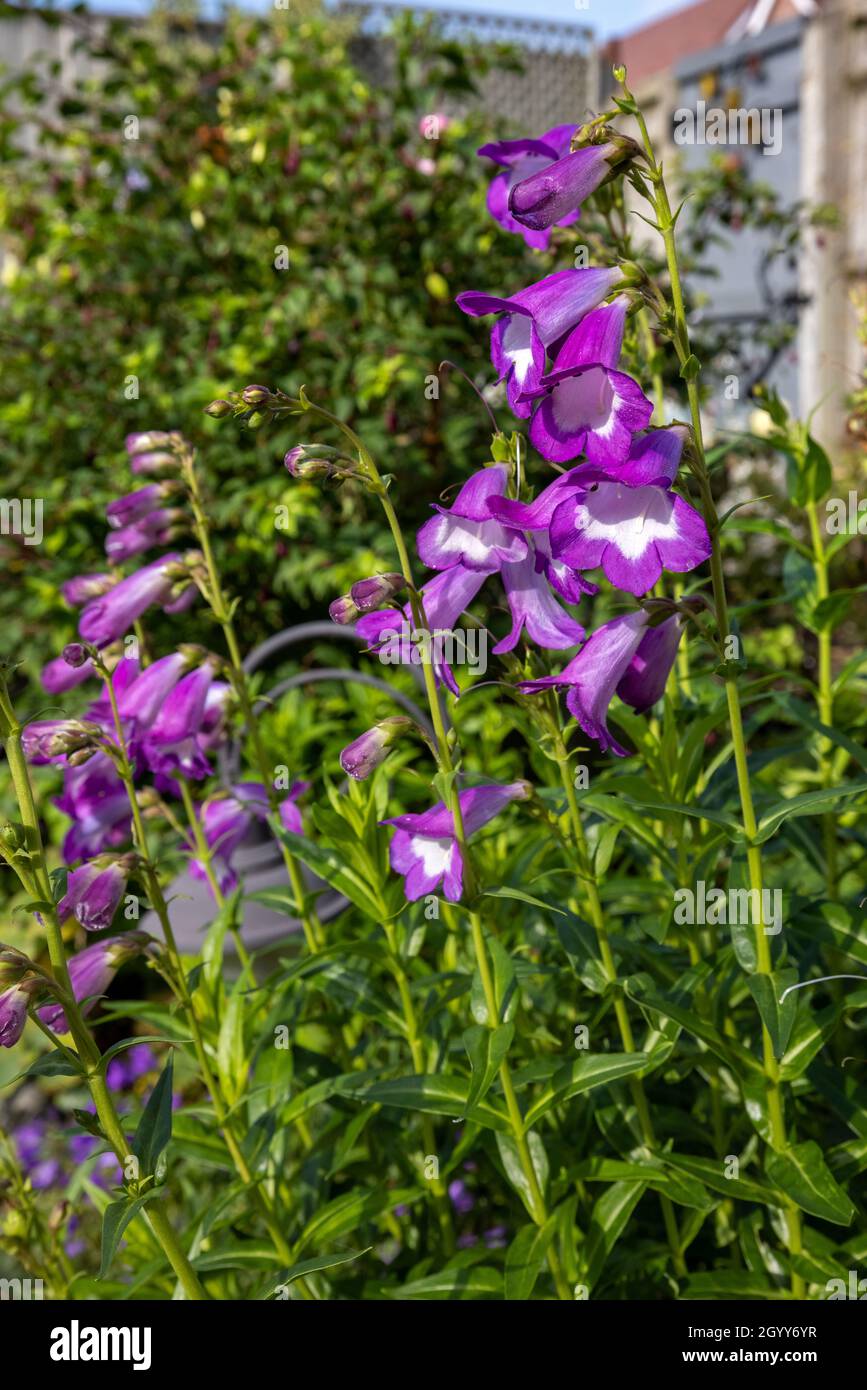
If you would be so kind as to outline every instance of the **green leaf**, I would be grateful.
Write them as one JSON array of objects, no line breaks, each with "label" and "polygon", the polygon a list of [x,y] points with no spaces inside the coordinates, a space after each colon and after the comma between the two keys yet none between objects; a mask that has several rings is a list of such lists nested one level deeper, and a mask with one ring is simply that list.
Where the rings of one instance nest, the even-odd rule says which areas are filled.
[{"label": "green leaf", "polygon": [[271,1280],[257,1296],[273,1302],[279,1289],[287,1286],[297,1279],[306,1275],[337,1267],[358,1260],[373,1247],[367,1247],[362,1250],[336,1253],[312,1257],[294,1264],[275,1280]]},{"label": "green leaf", "polygon": [[668,1152],[663,1155],[662,1160],[666,1167],[674,1168],[697,1178],[706,1186],[727,1197],[767,1205],[782,1205],[781,1200],[773,1190],[752,1178],[743,1176],[727,1178],[724,1172],[724,1160],[712,1160]]},{"label": "green leaf", "polygon": [[279,1262],[279,1257],[270,1242],[250,1241],[231,1241],[221,1247],[197,1255],[192,1262],[197,1271],[220,1269],[252,1267],[258,1269],[261,1265]]},{"label": "green leaf", "polygon": [[437,1073],[412,1075],[377,1083],[365,1090],[362,1097],[366,1101],[377,1101],[381,1103],[431,1113],[448,1115],[458,1119],[469,1118],[479,1124],[499,1131],[510,1132],[511,1128],[508,1116],[486,1099],[468,1111],[469,1080]]},{"label": "green leaf", "polygon": [[554,1213],[541,1228],[532,1223],[522,1227],[511,1243],[506,1253],[504,1277],[504,1296],[507,1301],[524,1301],[529,1300],[549,1248],[557,1229],[558,1214]]},{"label": "green leaf", "polygon": [[498,898],[519,900],[548,912],[564,916],[568,915],[563,909],[543,900],[536,898],[522,890],[507,886],[502,886],[497,888],[485,890],[483,896]]},{"label": "green leaf", "polygon": [[720,1269],[691,1275],[679,1296],[684,1299],[705,1300],[788,1300],[793,1297],[789,1289],[773,1286],[770,1281],[758,1273]]},{"label": "green leaf", "polygon": [[110,1203],[103,1212],[101,1247],[101,1260],[98,1279],[104,1279],[114,1258],[120,1240],[128,1224],[146,1203],[161,1195],[161,1188],[152,1188],[147,1192],[133,1199],[126,1197]]},{"label": "green leaf", "polygon": [[551,1109],[586,1091],[609,1084],[626,1076],[640,1072],[649,1063],[645,1053],[620,1053],[588,1054],[584,1053],[555,1072],[544,1092],[529,1108],[525,1117],[525,1125],[529,1128]]},{"label": "green leaf", "polygon": [[807,1068],[835,1030],[841,1014],[841,1006],[833,1004],[817,1013],[806,1008],[801,1012],[782,1059],[780,1069],[780,1081],[787,1082],[796,1080]]},{"label": "green leaf", "polygon": [[796,993],[790,993],[780,1002],[789,986],[797,982],[798,974],[796,969],[790,968],[769,974],[765,973],[755,973],[748,978],[747,984],[772,1043],[774,1055],[779,1061],[786,1050],[795,1020],[799,1001]]},{"label": "green leaf", "polygon": [[176,1046],[186,1042],[192,1042],[192,1039],[179,1039],[155,1035],[138,1035],[121,1040],[112,1046],[101,1056],[100,1069],[104,1071],[111,1060],[122,1051],[140,1044],[165,1044]]},{"label": "green leaf", "polygon": [[85,1068],[74,1063],[71,1053],[69,1056],[58,1048],[50,1052],[39,1055],[31,1065],[14,1076],[3,1085],[12,1085],[29,1076],[85,1076]]},{"label": "green leaf", "polygon": [[485,1096],[509,1050],[515,1032],[514,1023],[505,1023],[492,1030],[485,1025],[476,1025],[464,1031],[463,1038],[472,1067],[472,1077],[467,1099],[467,1106],[470,1110]]},{"label": "green leaf", "polygon": [[409,1204],[419,1199],[421,1194],[418,1189],[406,1188],[387,1188],[380,1183],[375,1189],[358,1189],[341,1195],[317,1209],[306,1225],[296,1245],[294,1253],[300,1254],[304,1248],[314,1241],[318,1244],[323,1241],[337,1239],[355,1230],[365,1222],[376,1219],[382,1212],[403,1204]]},{"label": "green leaf", "polygon": [[644,1184],[633,1182],[613,1183],[594,1205],[589,1230],[581,1255],[581,1280],[587,1284],[592,1295],[607,1258],[626,1226],[645,1189]]},{"label": "green leaf", "polygon": [[[524,1168],[518,1147],[511,1133],[497,1131],[496,1138],[499,1151],[508,1180],[521,1197],[529,1214],[534,1217],[536,1207],[530,1179]],[[543,1142],[537,1133],[531,1131],[526,1133],[526,1139],[536,1180],[543,1196],[546,1190],[549,1170],[548,1161]]]},{"label": "green leaf", "polygon": [[683,363],[680,370],[680,375],[683,380],[690,382],[696,380],[702,370],[700,360],[692,353]]},{"label": "green leaf", "polygon": [[172,1132],[172,1107],[173,1053],[170,1052],[163,1070],[148,1100],[131,1144],[131,1151],[139,1160],[140,1173],[142,1177],[155,1173],[158,1161],[170,1140]]},{"label": "green leaf", "polygon": [[769,1153],[765,1165],[768,1178],[803,1210],[810,1214],[833,1223],[848,1226],[855,1213],[855,1208],[849,1197],[837,1183],[826,1165],[819,1145],[814,1141],[804,1141],[781,1151]]},{"label": "green leaf", "polygon": [[244,1041],[244,1011],[245,1007],[244,992],[246,987],[240,980],[227,1000],[220,1026],[217,1047],[217,1069],[227,1101],[232,1104],[240,1098],[245,1084],[247,1069]]},{"label": "green leaf", "polygon": [[840,787],[813,791],[789,798],[779,803],[763,815],[754,840],[755,845],[763,843],[773,835],[784,821],[793,816],[818,815],[832,812],[850,798],[867,790],[867,778],[862,778]]},{"label": "green leaf", "polygon": [[396,1299],[434,1301],[503,1297],[503,1277],[500,1271],[488,1266],[477,1265],[470,1267],[447,1268],[440,1273],[409,1282],[394,1290],[384,1290],[385,1296]]},{"label": "green leaf", "polygon": [[357,872],[345,862],[345,856],[332,847],[315,844],[300,833],[287,832],[276,819],[270,817],[269,822],[275,835],[291,852],[294,856],[300,859],[322,879],[352,902],[367,916],[377,921],[381,921],[381,906],[374,891]]}]

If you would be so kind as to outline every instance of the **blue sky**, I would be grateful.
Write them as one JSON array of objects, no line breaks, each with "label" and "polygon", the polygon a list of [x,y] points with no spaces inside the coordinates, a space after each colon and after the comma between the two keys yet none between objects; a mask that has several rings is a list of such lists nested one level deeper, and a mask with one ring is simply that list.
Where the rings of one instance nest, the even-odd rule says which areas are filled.
[{"label": "blue sky", "polygon": [[[420,8],[450,9],[574,21],[589,26],[601,39],[622,33],[681,7],[689,0],[576,0],[526,0],[420,0]],[[125,13],[143,12],[150,8],[149,0],[90,0],[90,8]],[[241,0],[242,7],[253,9],[269,8],[270,0]],[[206,4],[203,8],[218,8]]]}]

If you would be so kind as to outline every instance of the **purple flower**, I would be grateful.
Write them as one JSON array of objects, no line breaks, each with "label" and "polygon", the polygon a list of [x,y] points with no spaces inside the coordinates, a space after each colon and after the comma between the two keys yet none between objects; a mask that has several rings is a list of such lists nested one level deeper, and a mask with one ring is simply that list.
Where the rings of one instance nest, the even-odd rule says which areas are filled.
[{"label": "purple flower", "polygon": [[[221,892],[227,893],[237,886],[238,878],[231,864],[232,856],[246,838],[254,822],[266,820],[270,809],[267,791],[260,782],[246,782],[233,785],[230,795],[207,799],[203,804],[201,811],[201,823],[205,839],[212,856],[212,864]],[[309,783],[300,781],[293,784],[279,809],[279,816],[284,829],[293,833],[300,833],[302,829],[301,813],[295,803],[300,795],[309,787]],[[205,866],[201,860],[194,858],[190,860],[190,872],[197,880],[208,881]]]},{"label": "purple flower", "polygon": [[[458,562],[423,585],[421,592],[429,632],[447,632],[453,628],[486,579],[486,572],[467,568]],[[400,614],[387,610],[366,614],[357,622],[356,631],[376,649],[385,664],[420,664],[424,656],[412,636],[416,630],[411,607],[408,603]],[[458,696],[459,688],[450,669],[434,650],[433,663],[436,677]]]},{"label": "purple flower", "polygon": [[175,584],[186,575],[179,555],[172,553],[155,561],[122,580],[105,595],[89,603],[82,613],[78,630],[83,639],[101,647],[121,637],[144,611],[154,603],[169,604]]},{"label": "purple flower", "polygon": [[50,693],[62,693],[79,685],[94,675],[92,660],[88,659],[78,666],[70,665],[62,655],[47,663],[42,669],[41,680],[46,691]]},{"label": "purple flower", "polygon": [[72,914],[86,930],[99,930],[110,926],[124,893],[128,876],[137,863],[136,856],[129,854],[113,859],[106,855],[100,856],[69,873],[66,892],[58,905],[58,914],[62,921]]},{"label": "purple flower", "polygon": [[149,431],[128,434],[125,439],[125,448],[130,455],[166,447],[172,443],[173,436],[170,432],[162,431]]},{"label": "purple flower", "polygon": [[[70,958],[68,966],[73,995],[82,1006],[82,1013],[88,1014],[107,989],[120,966],[146,948],[150,940],[145,932],[129,932],[91,945]],[[62,1034],[69,1030],[66,1017],[61,1004],[54,1002],[39,1008],[38,1013],[43,1023],[54,1031]]]},{"label": "purple flower", "polygon": [[130,470],[137,475],[151,475],[163,473],[177,466],[177,458],[173,453],[162,450],[154,450],[134,454],[130,458]]},{"label": "purple flower", "polygon": [[551,520],[560,503],[579,486],[577,479],[581,472],[580,467],[560,475],[530,503],[522,503],[516,500],[503,498],[490,498],[489,505],[492,514],[505,523],[533,533],[531,541],[535,551],[536,570],[541,570],[555,591],[569,602],[578,602],[584,594],[595,594],[599,588],[562,562],[552,558],[549,534]]},{"label": "purple flower", "polygon": [[121,717],[135,719],[137,731],[150,729],[171,692],[180,680],[190,669],[196,659],[192,652],[201,653],[200,649],[187,648],[183,651],[176,651],[153,662],[130,683],[118,698],[118,711]]},{"label": "purple flower", "polygon": [[385,760],[390,745],[413,725],[413,721],[405,716],[394,716],[385,719],[367,731],[352,743],[342,750],[339,759],[343,771],[356,780],[363,780],[372,774]]},{"label": "purple flower", "polygon": [[75,577],[61,585],[61,592],[68,603],[73,606],[79,606],[107,593],[118,582],[114,576],[107,574],[90,574]]},{"label": "purple flower", "polygon": [[[494,572],[506,563],[518,562],[527,555],[527,543],[519,533],[506,528],[492,516],[488,504],[490,498],[503,496],[508,479],[508,470],[505,464],[497,464],[473,474],[461,488],[451,508],[433,507],[437,514],[424,524],[417,534],[417,547],[420,558],[429,567],[442,570],[460,564],[470,571]],[[427,620],[433,624],[429,613]]]},{"label": "purple flower", "polygon": [[532,395],[540,399],[530,426],[530,440],[544,457],[555,462],[566,462],[584,452],[588,460],[603,467],[625,461],[634,434],[648,425],[654,409],[635,380],[616,369],[621,350],[628,300],[622,295],[611,303],[589,313],[564,341],[552,368]]},{"label": "purple flower", "polygon": [[518,563],[503,565],[502,578],[512,614],[512,627],[508,636],[497,643],[493,649],[494,655],[514,650],[525,627],[529,638],[543,648],[561,649],[573,646],[585,638],[585,629],[564,611],[548,586],[545,571],[547,562],[544,555],[531,549],[526,558]]},{"label": "purple flower", "polygon": [[558,271],[507,298],[471,291],[458,295],[456,302],[463,312],[475,316],[502,313],[491,334],[491,358],[500,380],[506,379],[510,406],[521,419],[530,415],[531,403],[520,399],[522,393],[534,390],[539,386],[544,370],[546,353],[575,328],[585,315],[601,303],[622,277],[620,270],[587,268]]},{"label": "purple flower", "polygon": [[603,471],[590,470],[585,490],[572,494],[557,507],[550,525],[551,554],[573,569],[586,570],[601,566],[610,584],[637,597],[650,591],[664,570],[688,573],[709,558],[712,548],[705,523],[699,513],[665,486],[630,486],[625,482],[609,479]]},{"label": "purple flower", "polygon": [[[405,878],[404,891],[408,900],[413,901],[434,891],[442,881],[445,897],[450,901],[459,901],[462,893],[463,860],[455,834],[452,813],[441,801],[427,812],[405,814],[380,822],[397,827],[390,845],[390,866]],[[513,799],[527,799],[531,791],[527,782],[517,782],[505,786],[491,785],[460,791],[459,801],[465,834],[467,838],[493,818]]]},{"label": "purple flower", "polygon": [[30,998],[38,990],[44,988],[44,982],[38,977],[33,976],[23,978],[0,994],[0,1047],[12,1047],[19,1041],[25,1026]]},{"label": "purple flower", "polygon": [[176,524],[183,519],[183,512],[178,509],[159,509],[140,521],[118,530],[111,531],[106,535],[105,548],[107,557],[113,564],[120,564],[158,546],[167,544],[181,534],[183,529]]},{"label": "purple flower", "polygon": [[558,675],[520,682],[518,687],[525,692],[534,692],[550,687],[567,687],[566,706],[585,733],[598,742],[602,751],[610,750],[620,757],[628,753],[613,737],[607,727],[608,708],[615,692],[630,703],[637,699],[636,708],[647,709],[662,693],[675,657],[680,631],[676,617],[661,625],[667,630],[664,634],[648,627],[649,615],[642,610],[608,621],[594,632],[579,652]]},{"label": "purple flower", "polygon": [[[509,210],[510,194],[515,185],[552,165],[568,152],[572,137],[579,127],[572,125],[561,125],[548,131],[539,139],[527,138],[489,143],[479,149],[478,154],[504,167],[493,179],[488,191],[487,206],[492,216],[505,230],[522,235],[527,245],[534,249],[546,249],[550,239],[550,230],[532,230],[517,221]],[[579,214],[573,211],[565,215],[559,223],[564,226],[574,222]]]},{"label": "purple flower", "polygon": [[197,740],[204,721],[207,695],[216,674],[216,661],[209,658],[177,682],[161,707],[142,744],[142,751],[152,771],[167,776],[177,772],[196,780],[208,776],[211,770]]},{"label": "purple flower", "polygon": [[508,199],[508,212],[519,224],[535,233],[543,232],[555,224],[565,225],[578,213],[581,205],[609,175],[618,154],[617,145],[610,143],[580,149],[536,170],[512,185]]},{"label": "purple flower", "polygon": [[171,482],[157,482],[145,486],[131,493],[125,495],[109,503],[106,509],[107,520],[111,528],[120,529],[141,521],[159,509],[164,500],[174,490]]},{"label": "purple flower", "polygon": [[461,1215],[466,1214],[473,1210],[476,1204],[476,1198],[462,1179],[455,1179],[449,1184],[448,1191],[449,1198],[456,1212]]},{"label": "purple flower", "polygon": [[71,818],[72,824],[64,840],[62,851],[65,862],[69,864],[119,846],[130,840],[131,814],[126,789],[111,759],[104,753],[98,753],[84,765],[66,768],[63,793],[55,802],[58,809]]}]

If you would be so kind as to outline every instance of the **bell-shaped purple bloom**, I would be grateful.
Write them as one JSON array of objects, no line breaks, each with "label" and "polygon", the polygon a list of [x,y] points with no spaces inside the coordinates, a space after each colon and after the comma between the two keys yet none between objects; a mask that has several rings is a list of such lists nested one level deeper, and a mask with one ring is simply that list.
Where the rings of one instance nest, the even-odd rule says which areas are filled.
[{"label": "bell-shaped purple bloom", "polygon": [[153,604],[166,604],[170,601],[173,587],[184,574],[180,555],[173,553],[162,557],[122,580],[105,595],[89,603],[82,613],[79,625],[80,636],[100,648],[124,635],[135,621]]},{"label": "bell-shaped purple bloom", "polygon": [[[436,575],[422,587],[421,594],[429,633],[450,631],[475,597],[487,577],[487,571],[469,569],[457,562]],[[418,664],[421,658],[412,638],[415,627],[411,607],[408,603],[399,614],[390,609],[363,615],[356,624],[356,630],[379,654],[385,664]],[[447,663],[434,660],[436,676],[458,696],[459,688]]]},{"label": "bell-shaped purple bloom", "polygon": [[145,486],[131,493],[125,495],[109,503],[106,509],[106,515],[110,528],[120,529],[141,521],[160,508],[163,502],[172,492],[172,484],[168,482],[157,482]]},{"label": "bell-shaped purple bloom", "polygon": [[[146,932],[130,932],[97,942],[72,956],[67,964],[74,997],[82,1005],[83,1014],[89,1013],[108,988],[121,965],[145,949],[150,939]],[[42,1006],[38,1011],[40,1020],[54,1032],[61,1033],[68,1031],[68,1025],[63,1008],[59,1003],[53,1002]]]},{"label": "bell-shaped purple bloom", "polygon": [[661,636],[653,636],[647,612],[641,610],[611,620],[593,633],[579,652],[558,675],[520,682],[519,689],[528,693],[551,687],[567,689],[566,706],[585,733],[599,743],[602,751],[610,750],[620,757],[628,753],[616,740],[607,728],[608,707],[615,694],[637,698],[641,709],[646,708],[661,694],[673,663],[680,634],[679,628],[669,629]]},{"label": "bell-shaped purple bloom", "polygon": [[522,226],[536,233],[543,232],[556,223],[563,225],[580,210],[581,205],[610,174],[612,161],[616,160],[618,152],[614,143],[582,148],[532,172],[512,185],[508,199],[508,213]]},{"label": "bell-shaped purple bloom", "polygon": [[537,389],[544,373],[546,353],[578,325],[586,314],[601,304],[622,277],[618,268],[587,268],[558,271],[507,298],[471,291],[458,295],[456,302],[463,312],[473,316],[483,316],[494,313],[503,313],[491,332],[491,358],[500,380],[506,379],[509,403],[514,413],[523,419],[530,415],[531,402],[519,399],[522,394]]},{"label": "bell-shaped purple bloom", "polygon": [[113,859],[102,855],[69,873],[66,892],[58,905],[58,914],[62,921],[73,915],[86,930],[100,930],[110,926],[124,893],[128,877],[137,862],[134,855],[126,855]]},{"label": "bell-shaped purple bloom", "polygon": [[584,452],[588,460],[604,468],[624,462],[629,452],[633,435],[648,425],[654,409],[635,380],[615,368],[620,356],[628,302],[623,295],[613,302],[590,312],[566,339],[556,357],[552,371],[543,377],[541,385],[532,395],[540,398],[530,426],[530,440],[544,457],[555,462],[566,462]]},{"label": "bell-shaped purple bloom", "polygon": [[497,464],[473,474],[461,488],[451,508],[433,507],[437,514],[422,526],[417,537],[418,553],[423,562],[431,568],[443,570],[460,563],[469,570],[493,573],[504,564],[517,562],[527,555],[527,544],[520,533],[506,528],[492,516],[488,505],[489,499],[503,495],[508,479],[508,470],[505,464]]},{"label": "bell-shaped purple bloom", "polygon": [[571,494],[559,505],[552,518],[550,536],[552,555],[572,568],[586,570],[601,566],[610,584],[637,597],[651,590],[664,570],[678,573],[691,571],[710,557],[711,545],[705,522],[698,512],[668,488],[657,486],[633,487],[600,473],[586,483],[586,490]]},{"label": "bell-shaped purple bloom", "polygon": [[529,504],[506,498],[491,498],[488,504],[492,514],[504,523],[532,533],[536,570],[543,572],[554,590],[569,602],[578,602],[584,594],[596,594],[598,586],[585,580],[561,560],[553,558],[550,545],[549,530],[552,517],[562,502],[580,487],[579,478],[582,469],[577,468],[560,475]]},{"label": "bell-shaped purple bloom", "polygon": [[216,674],[216,663],[210,658],[176,682],[142,743],[143,754],[152,770],[164,776],[180,773],[197,780],[209,775],[211,768],[201,750],[196,737],[202,728],[205,715],[207,696]]},{"label": "bell-shaped purple bloom", "polygon": [[[442,881],[445,897],[450,901],[459,901],[462,893],[463,860],[455,834],[452,813],[441,801],[425,813],[396,816],[381,823],[397,827],[390,845],[390,861],[392,869],[404,876],[404,891],[409,902],[434,892]],[[465,834],[467,838],[498,814],[511,800],[529,797],[531,789],[525,781],[511,784],[482,786],[460,792],[459,801]]]},{"label": "bell-shaped purple bloom", "polygon": [[534,548],[519,563],[503,565],[501,574],[512,615],[512,627],[509,635],[494,646],[494,655],[513,650],[525,629],[529,638],[542,648],[561,649],[573,646],[585,638],[585,629],[565,612],[549,588],[545,572],[545,557],[537,554]]},{"label": "bell-shaped purple bloom", "polygon": [[679,615],[675,614],[660,624],[647,628],[638,648],[617,688],[617,695],[640,714],[651,708],[663,695],[677,652],[683,631]]},{"label": "bell-shaped purple bloom", "polygon": [[[201,823],[205,839],[212,856],[212,867],[222,893],[231,892],[239,881],[231,863],[232,856],[246,838],[255,821],[265,821],[269,813],[269,801],[265,786],[256,782],[246,782],[233,785],[230,795],[212,798],[204,802],[201,811]],[[300,833],[302,829],[301,813],[296,804],[297,798],[309,787],[309,783],[300,781],[293,784],[279,809],[279,816],[284,829],[293,833]],[[190,872],[197,880],[208,881],[204,863],[198,857],[190,860]]]},{"label": "bell-shaped purple bloom", "polygon": [[[510,194],[515,185],[552,165],[568,152],[572,137],[579,127],[573,125],[561,125],[548,131],[540,139],[526,138],[488,143],[479,149],[478,154],[503,167],[489,185],[487,204],[490,214],[505,230],[521,235],[528,246],[534,249],[546,249],[550,240],[550,230],[532,230],[515,219],[509,209]],[[560,218],[560,225],[570,225],[579,215],[576,210]]]},{"label": "bell-shaped purple bloom", "polygon": [[157,660],[147,667],[129,684],[118,699],[118,711],[122,719],[134,719],[137,733],[150,729],[163,707],[169,695],[182,677],[189,671],[195,660],[189,649],[185,652],[177,651]]},{"label": "bell-shaped purple bloom", "polygon": [[54,802],[58,809],[71,818],[72,824],[64,840],[62,850],[64,861],[68,864],[117,848],[130,840],[131,814],[127,792],[114,764],[106,753],[99,753],[80,767],[66,767],[63,794]]}]

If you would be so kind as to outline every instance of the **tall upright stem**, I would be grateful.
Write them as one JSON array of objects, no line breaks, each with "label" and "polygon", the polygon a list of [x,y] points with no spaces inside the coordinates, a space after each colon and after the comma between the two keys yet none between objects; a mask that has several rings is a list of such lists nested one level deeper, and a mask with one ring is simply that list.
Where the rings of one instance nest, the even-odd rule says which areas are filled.
[{"label": "tall upright stem", "polygon": [[[713,497],[704,447],[696,362],[692,354],[677,249],[675,222],[661,168],[657,163],[643,114],[636,108],[652,189],[652,200],[665,250],[673,308],[672,337],[686,383],[692,427],[696,475],[698,479],[704,515],[712,546],[710,565],[718,632],[724,639],[729,633],[729,613],[722,557],[719,517]],[[761,852],[755,840],[757,826],[751,790],[736,671],[729,667],[724,674],[726,696],[744,833],[746,838],[749,881],[754,901],[763,904],[763,876]],[[778,1151],[788,1146],[778,1067],[770,1034],[761,1020],[762,1046],[771,1147]],[[772,959],[762,911],[758,911],[755,934],[758,974],[772,974]],[[787,1244],[791,1255],[801,1251],[800,1211],[792,1202],[786,1206]],[[804,1280],[794,1272],[790,1278],[793,1294],[803,1296]],[[633,100],[624,82],[624,92]]]},{"label": "tall upright stem", "polygon": [[[64,1013],[79,1056],[86,1069],[86,1079],[103,1132],[123,1170],[129,1155],[129,1147],[101,1067],[101,1054],[80,1011],[71,986],[60,922],[54,902],[38,817],[27,765],[21,744],[22,728],[13,709],[5,682],[0,675],[0,721],[5,749],[30,856],[30,868],[46,906],[42,914],[53,974],[64,991]],[[142,1213],[189,1299],[199,1301],[208,1297],[163,1210],[152,1202]]]},{"label": "tall upright stem", "polygon": [[[833,727],[833,700],[831,626],[826,622],[817,634],[818,648],[818,703],[820,720],[829,728]],[[829,596],[828,562],[815,503],[809,503],[806,507],[811,537],[817,598],[820,602]],[[826,868],[826,882],[828,897],[833,900],[838,896],[837,829],[834,816],[827,812],[822,818]],[[834,772],[831,757],[833,746],[832,741],[822,736],[817,747],[823,788],[833,786]]]}]

